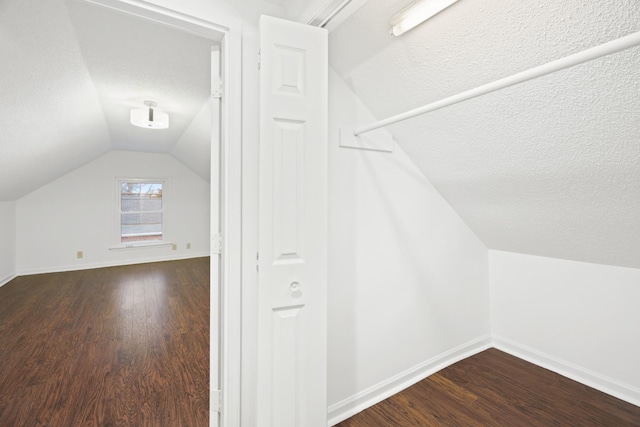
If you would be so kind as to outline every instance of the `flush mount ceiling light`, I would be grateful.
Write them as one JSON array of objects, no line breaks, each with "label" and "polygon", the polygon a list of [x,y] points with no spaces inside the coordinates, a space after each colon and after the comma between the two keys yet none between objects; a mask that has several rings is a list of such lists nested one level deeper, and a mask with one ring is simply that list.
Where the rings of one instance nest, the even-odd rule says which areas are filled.
[{"label": "flush mount ceiling light", "polygon": [[153,101],[144,101],[144,105],[148,108],[132,109],[130,113],[130,118],[131,124],[140,127],[151,129],[166,129],[169,125],[169,118],[167,113],[155,110],[157,103]]},{"label": "flush mount ceiling light", "polygon": [[437,14],[454,3],[459,0],[421,0],[412,4],[407,8],[398,13],[392,18],[390,23],[392,27],[391,34],[395,36],[399,36],[408,31]]}]

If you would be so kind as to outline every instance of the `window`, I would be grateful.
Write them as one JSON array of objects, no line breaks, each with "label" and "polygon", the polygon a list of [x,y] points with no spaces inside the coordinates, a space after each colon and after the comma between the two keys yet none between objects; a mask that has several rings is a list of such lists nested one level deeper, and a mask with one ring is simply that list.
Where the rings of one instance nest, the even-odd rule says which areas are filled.
[{"label": "window", "polygon": [[129,244],[135,242],[154,242],[163,241],[164,237],[165,202],[163,191],[166,183],[162,180],[142,180],[126,179],[119,181],[119,203],[120,243]]}]

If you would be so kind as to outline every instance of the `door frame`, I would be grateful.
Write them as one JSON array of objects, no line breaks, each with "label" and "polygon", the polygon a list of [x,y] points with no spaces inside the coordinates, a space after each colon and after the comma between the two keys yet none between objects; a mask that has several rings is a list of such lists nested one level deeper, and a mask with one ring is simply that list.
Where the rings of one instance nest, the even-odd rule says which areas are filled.
[{"label": "door frame", "polygon": [[[222,95],[220,126],[220,226],[222,235],[219,286],[219,299],[215,292],[210,292],[210,307],[219,307],[219,323],[210,315],[211,328],[219,327],[219,347],[210,345],[210,354],[217,349],[219,354],[219,366],[210,366],[210,374],[218,369],[221,393],[220,426],[240,425],[241,331],[241,227],[242,127],[242,23],[222,9],[217,11],[214,4],[210,5],[216,21],[211,21],[141,0],[83,0],[86,2],[109,8],[139,18],[207,38],[220,44],[221,51]],[[216,413],[210,400],[210,425]]]}]

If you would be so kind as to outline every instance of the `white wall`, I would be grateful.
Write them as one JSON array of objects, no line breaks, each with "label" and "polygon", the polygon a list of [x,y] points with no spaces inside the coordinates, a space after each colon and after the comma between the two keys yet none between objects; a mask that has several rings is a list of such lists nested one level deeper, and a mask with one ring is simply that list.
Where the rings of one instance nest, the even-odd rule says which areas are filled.
[{"label": "white wall", "polygon": [[491,250],[489,255],[490,267],[492,328],[497,347],[521,357],[636,404],[640,405],[640,308],[640,270],[556,259]]},{"label": "white wall", "polygon": [[337,75],[331,70],[329,102],[329,267],[328,384],[330,420],[334,423],[381,399],[464,355],[487,348],[490,342],[488,250],[412,163],[397,145],[393,154],[338,147],[338,127],[353,126],[358,114],[362,121],[368,120],[353,93]]},{"label": "white wall", "polygon": [[[77,269],[120,264],[209,255],[209,184],[169,155],[116,151],[112,151],[85,165],[17,200],[17,270],[19,274]],[[118,231],[114,213],[116,208],[115,177],[167,178],[168,238],[179,246],[175,252],[169,246],[112,250],[108,249],[114,244],[114,237]],[[76,259],[76,251],[84,251],[84,258]],[[186,249],[186,243],[191,243],[191,249]]]},{"label": "white wall", "polygon": [[15,254],[16,234],[16,203],[12,201],[2,201],[0,204],[0,286],[4,284],[14,277],[16,269],[16,258]]}]

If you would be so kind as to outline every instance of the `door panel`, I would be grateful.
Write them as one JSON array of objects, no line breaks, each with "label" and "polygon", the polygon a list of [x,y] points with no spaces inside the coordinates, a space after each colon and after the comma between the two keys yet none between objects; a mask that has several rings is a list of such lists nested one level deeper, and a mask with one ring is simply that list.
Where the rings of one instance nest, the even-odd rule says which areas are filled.
[{"label": "door panel", "polygon": [[326,300],[327,122],[327,34],[325,30],[265,16],[260,21],[261,68],[260,73],[260,141],[258,318],[258,422],[260,426],[285,427],[303,426],[307,427],[326,426]]}]

